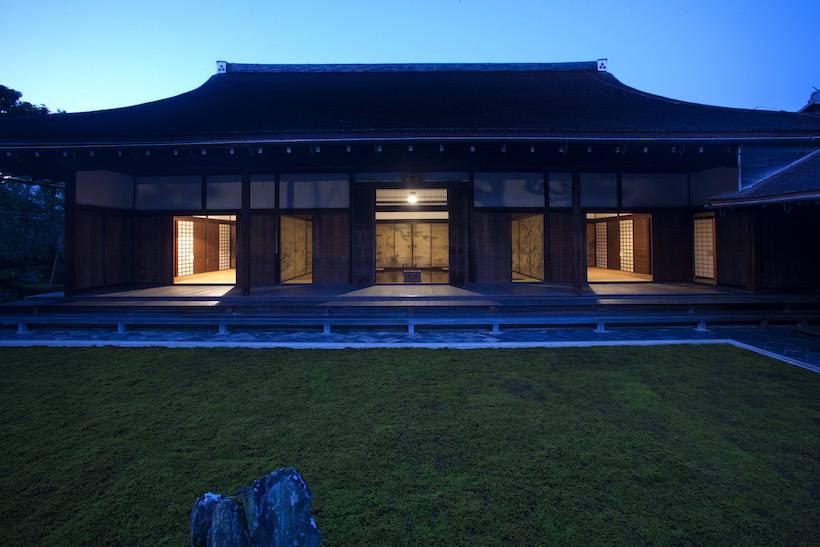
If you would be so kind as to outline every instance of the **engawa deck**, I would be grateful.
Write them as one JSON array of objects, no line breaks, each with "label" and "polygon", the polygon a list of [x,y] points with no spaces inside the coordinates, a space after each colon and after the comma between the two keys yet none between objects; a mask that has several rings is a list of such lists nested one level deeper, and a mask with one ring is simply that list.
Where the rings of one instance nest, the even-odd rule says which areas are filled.
[{"label": "engawa deck", "polygon": [[315,328],[328,332],[337,327],[406,328],[412,334],[416,327],[486,327],[497,333],[503,327],[553,327],[586,325],[599,331],[613,325],[660,325],[689,324],[703,330],[708,323],[781,323],[799,325],[820,321],[820,294],[753,294],[745,291],[705,285],[656,283],[599,283],[590,285],[581,296],[574,295],[571,286],[556,284],[506,284],[473,286],[463,288],[446,285],[379,285],[363,288],[344,286],[287,286],[255,287],[250,296],[240,296],[236,288],[226,285],[182,285],[97,291],[66,298],[60,294],[44,295],[0,306],[0,324],[17,328],[19,333],[40,325],[71,327],[97,326],[115,328],[120,332],[136,327],[212,328],[222,333],[232,329],[267,328]]}]

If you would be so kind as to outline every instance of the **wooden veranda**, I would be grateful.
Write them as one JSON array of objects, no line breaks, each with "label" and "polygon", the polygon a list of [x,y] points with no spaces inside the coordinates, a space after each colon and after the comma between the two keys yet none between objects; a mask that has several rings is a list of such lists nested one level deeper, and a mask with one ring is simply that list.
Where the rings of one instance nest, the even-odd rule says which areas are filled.
[{"label": "wooden veranda", "polygon": [[756,324],[765,328],[769,323],[802,324],[820,321],[820,294],[791,293],[759,294],[721,286],[681,283],[592,283],[577,297],[571,284],[485,284],[464,288],[447,285],[380,285],[361,288],[350,286],[287,285],[254,287],[249,296],[242,296],[238,288],[228,285],[175,285],[93,291],[66,298],[60,294],[44,295],[0,306],[0,324],[23,331],[33,327],[47,326],[116,328],[120,331],[144,327],[215,329],[224,334],[232,329],[302,328],[306,329],[369,328],[374,329],[405,328],[412,333],[416,327],[462,328],[485,327],[495,332],[503,328],[586,326],[601,331],[613,325],[689,325],[703,330],[710,323]]}]

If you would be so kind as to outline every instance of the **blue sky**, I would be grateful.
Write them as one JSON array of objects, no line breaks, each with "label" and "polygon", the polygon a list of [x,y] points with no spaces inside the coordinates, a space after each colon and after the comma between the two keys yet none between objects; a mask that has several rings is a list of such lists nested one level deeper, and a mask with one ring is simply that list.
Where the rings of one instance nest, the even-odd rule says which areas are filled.
[{"label": "blue sky", "polygon": [[820,1],[694,0],[688,2],[568,0],[385,0],[311,1],[247,0],[231,3],[206,0],[186,2],[146,0],[141,1],[30,0],[7,2],[1,10],[4,60],[0,67],[0,83],[24,93],[23,100],[71,112],[119,107],[165,98],[197,88],[215,73],[217,60],[244,63],[540,62],[585,61],[608,57],[609,71],[628,86],[677,99],[732,107],[798,111],[807,102],[814,86],[820,87],[819,33]]}]

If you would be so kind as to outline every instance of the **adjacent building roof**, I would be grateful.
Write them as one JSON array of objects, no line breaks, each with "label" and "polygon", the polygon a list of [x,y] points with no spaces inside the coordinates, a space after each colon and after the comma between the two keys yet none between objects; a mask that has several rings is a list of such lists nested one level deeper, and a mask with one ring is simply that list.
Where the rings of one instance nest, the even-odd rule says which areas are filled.
[{"label": "adjacent building roof", "polygon": [[801,114],[805,114],[809,115],[820,116],[820,90],[815,90],[812,94],[808,102],[800,111]]},{"label": "adjacent building roof", "polygon": [[201,144],[369,139],[524,138],[549,139],[689,139],[817,138],[820,133],[820,117],[794,113],[735,109],[688,103],[646,93],[624,85],[595,62],[547,64],[409,64],[387,65],[249,65],[224,63],[218,73],[197,89],[175,97],[135,106],[96,112],[0,119],[0,147]]},{"label": "adjacent building roof", "polygon": [[817,150],[788,165],[753,185],[738,191],[730,192],[717,195],[709,199],[711,205],[716,206],[749,205],[798,201],[820,199],[820,150]]}]

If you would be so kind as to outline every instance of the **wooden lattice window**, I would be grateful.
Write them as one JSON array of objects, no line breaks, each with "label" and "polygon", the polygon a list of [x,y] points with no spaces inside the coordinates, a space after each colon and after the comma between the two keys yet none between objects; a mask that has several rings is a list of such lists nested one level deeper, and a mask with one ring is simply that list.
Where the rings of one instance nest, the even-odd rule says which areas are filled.
[{"label": "wooden lattice window", "polygon": [[634,272],[634,234],[633,219],[620,220],[620,271]]},{"label": "wooden lattice window", "polygon": [[194,247],[193,222],[181,220],[177,222],[177,276],[193,275],[194,271]]},{"label": "wooden lattice window", "polygon": [[694,260],[695,276],[699,278],[715,280],[715,217],[694,218]]},{"label": "wooden lattice window", "polygon": [[596,267],[601,268],[607,268],[607,226],[606,222],[595,222],[596,246]]},{"label": "wooden lattice window", "polygon": [[231,226],[228,224],[219,224],[219,270],[223,270],[230,269],[231,246],[230,235]]}]

